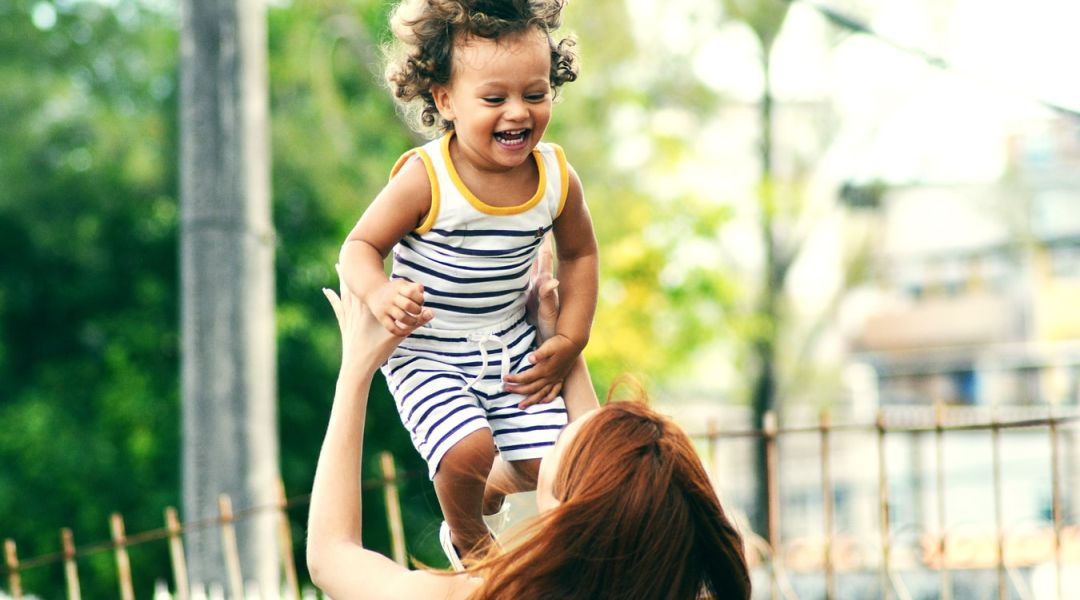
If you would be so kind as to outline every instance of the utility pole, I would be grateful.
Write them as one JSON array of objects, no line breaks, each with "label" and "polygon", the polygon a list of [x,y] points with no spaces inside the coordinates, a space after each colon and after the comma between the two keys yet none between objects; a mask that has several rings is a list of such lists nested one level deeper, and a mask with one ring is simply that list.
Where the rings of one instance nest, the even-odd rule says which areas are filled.
[{"label": "utility pole", "polygon": [[[181,308],[182,462],[184,521],[216,518],[218,494],[227,493],[238,509],[273,504],[279,471],[276,398],[277,394],[274,310],[274,233],[271,220],[266,11],[263,0],[182,0],[180,46],[181,84],[180,110]],[[273,513],[268,510],[238,523],[237,533],[244,579],[259,583],[263,597],[275,597],[279,591]],[[218,528],[188,530],[185,539],[191,582],[225,585],[227,578]]]}]

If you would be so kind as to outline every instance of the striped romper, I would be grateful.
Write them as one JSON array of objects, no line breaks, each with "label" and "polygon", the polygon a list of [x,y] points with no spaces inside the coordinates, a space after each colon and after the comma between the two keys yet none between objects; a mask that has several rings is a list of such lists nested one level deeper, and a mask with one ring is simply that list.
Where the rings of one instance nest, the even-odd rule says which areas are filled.
[{"label": "striped romper", "polygon": [[540,458],[568,420],[563,399],[518,410],[522,396],[502,390],[502,377],[531,368],[525,356],[536,347],[536,329],[525,320],[525,303],[531,268],[544,236],[563,207],[567,195],[568,171],[561,147],[541,142],[532,153],[539,170],[539,185],[533,197],[519,206],[499,207],[486,204],[469,191],[456,172],[448,150],[453,132],[404,154],[391,172],[391,179],[408,160],[423,160],[431,187],[431,210],[422,225],[405,236],[394,248],[392,276],[423,284],[425,305],[435,317],[404,340],[381,368],[415,448],[425,458],[432,479],[444,454],[467,434],[488,427],[504,461]]}]

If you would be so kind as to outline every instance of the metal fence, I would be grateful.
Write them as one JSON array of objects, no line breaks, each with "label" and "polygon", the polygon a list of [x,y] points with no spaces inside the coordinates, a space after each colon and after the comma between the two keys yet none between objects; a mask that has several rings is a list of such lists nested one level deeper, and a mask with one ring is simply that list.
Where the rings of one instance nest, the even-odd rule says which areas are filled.
[{"label": "metal fence", "polygon": [[[855,551],[877,554],[877,593],[870,597],[909,599],[913,596],[892,563],[896,534],[890,522],[890,492],[886,440],[893,435],[929,434],[933,436],[934,498],[937,516],[936,531],[922,536],[922,565],[938,574],[936,597],[948,600],[954,598],[954,567],[950,545],[954,540],[946,526],[946,437],[957,432],[989,432],[991,473],[989,484],[994,515],[993,536],[993,562],[994,592],[999,600],[1012,597],[1033,598],[1033,594],[1006,555],[1007,534],[1003,516],[1002,436],[1007,432],[1022,430],[1043,432],[1049,444],[1049,464],[1045,465],[1050,481],[1050,543],[1044,558],[1053,564],[1053,599],[1080,598],[1080,589],[1066,589],[1063,580],[1063,550],[1066,528],[1062,503],[1063,490],[1060,439],[1064,427],[1070,429],[1080,418],[1076,415],[1029,418],[992,418],[980,421],[946,419],[944,406],[935,405],[928,423],[891,423],[885,411],[879,411],[873,423],[834,423],[828,411],[821,412],[817,423],[803,426],[779,427],[775,413],[766,413],[761,429],[721,430],[710,420],[706,431],[691,436],[707,445],[706,452],[711,459],[716,456],[718,442],[741,438],[764,442],[767,467],[767,531],[760,535],[750,531],[747,536],[748,551],[768,572],[768,591],[754,596],[791,599],[798,597],[791,585],[784,549],[788,541],[781,538],[781,510],[780,445],[788,435],[817,435],[822,515],[822,540],[816,550],[821,554],[815,567],[825,579],[821,596],[827,599],[856,597],[848,590],[837,592],[837,537],[835,531],[834,499],[833,444],[838,434],[862,434],[876,436],[877,521],[878,529],[871,544],[860,544]],[[1080,529],[1070,528],[1070,539],[1080,538]]]},{"label": "metal fence", "polygon": [[[711,422],[706,432],[691,435],[706,445],[709,458],[716,457],[717,443],[732,439],[759,440],[765,444],[768,469],[767,530],[762,536],[747,530],[747,549],[767,580],[754,596],[790,600],[800,597],[790,584],[791,558],[781,534],[782,508],[780,470],[782,440],[789,436],[811,434],[818,438],[823,535],[817,563],[812,566],[825,580],[820,595],[827,599],[854,597],[847,589],[838,590],[837,575],[845,573],[845,561],[837,559],[847,552],[877,555],[877,592],[870,597],[905,600],[912,597],[902,575],[893,567],[896,532],[890,522],[890,495],[886,438],[901,434],[929,434],[933,436],[937,530],[922,539],[922,564],[937,575],[937,597],[953,599],[955,569],[949,556],[957,540],[946,528],[945,438],[961,431],[987,431],[991,437],[991,486],[994,512],[993,570],[997,599],[1033,597],[1006,556],[1007,534],[1003,517],[1002,434],[1019,429],[1044,433],[1050,446],[1048,470],[1051,487],[1050,543],[1045,556],[1054,566],[1054,599],[1076,598],[1077,590],[1066,589],[1062,578],[1066,534],[1060,442],[1063,427],[1070,431],[1080,419],[1078,415],[980,420],[946,420],[944,409],[939,405],[928,423],[895,423],[880,411],[873,423],[850,424],[836,423],[824,411],[815,425],[780,427],[774,414],[767,414],[761,429],[723,430]],[[195,600],[208,597],[198,582],[189,582],[182,537],[186,531],[216,527],[221,533],[228,582],[220,597],[237,600],[254,597],[245,587],[234,524],[270,511],[277,516],[282,579],[280,597],[294,599],[317,597],[313,590],[302,590],[298,577],[287,510],[308,504],[308,495],[288,498],[279,484],[277,503],[233,510],[228,496],[220,496],[218,517],[181,524],[173,507],[165,508],[163,527],[128,536],[121,514],[113,514],[110,520],[111,540],[77,547],[70,529],[60,530],[60,551],[20,560],[14,540],[4,540],[3,580],[7,581],[7,593],[16,600],[23,599],[22,574],[62,562],[68,600],[81,600],[78,561],[98,554],[113,553],[121,600],[133,600],[134,594],[128,548],[164,540],[169,548],[171,586],[165,597]],[[859,433],[876,437],[878,531],[872,543],[851,548],[835,535],[833,445],[837,435]],[[407,564],[406,543],[398,494],[399,485],[411,475],[397,473],[390,453],[380,455],[381,477],[363,482],[364,489],[381,489],[384,495],[393,560],[403,565]],[[1080,528],[1070,525],[1069,530],[1080,551]]]},{"label": "metal fence", "polygon": [[[117,512],[110,516],[111,540],[76,547],[71,529],[60,529],[60,551],[26,559],[19,559],[15,540],[4,539],[3,579],[7,584],[7,594],[14,600],[24,600],[22,576],[29,571],[63,563],[67,600],[82,600],[78,562],[107,552],[113,554],[118,585],[118,597],[122,600],[134,600],[135,594],[128,550],[135,546],[164,541],[168,544],[170,572],[161,576],[169,578],[172,586],[155,593],[155,598],[166,597],[178,600],[195,600],[219,597],[231,600],[248,600],[261,594],[248,585],[242,572],[236,528],[239,522],[272,512],[278,522],[277,537],[282,578],[280,593],[273,597],[294,600],[319,597],[308,585],[302,590],[294,557],[291,529],[288,519],[288,509],[309,504],[309,494],[287,498],[283,485],[279,480],[275,504],[234,509],[228,495],[219,496],[217,517],[181,524],[175,507],[167,507],[164,512],[164,527],[128,535],[125,531],[123,516]],[[183,539],[184,532],[216,527],[220,532],[227,577],[226,589],[207,591],[202,583],[189,581]],[[398,494],[399,485],[412,474],[398,474],[391,453],[380,454],[381,478],[363,481],[364,490],[381,489],[384,495],[394,561],[404,565],[407,561],[401,509]]]}]

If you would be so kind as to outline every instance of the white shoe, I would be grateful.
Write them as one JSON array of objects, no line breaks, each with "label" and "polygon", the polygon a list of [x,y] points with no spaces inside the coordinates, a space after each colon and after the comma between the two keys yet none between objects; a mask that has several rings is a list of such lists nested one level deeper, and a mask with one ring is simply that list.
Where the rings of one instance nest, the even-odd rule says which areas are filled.
[{"label": "white shoe", "polygon": [[507,527],[510,521],[510,502],[505,498],[500,508],[496,513],[489,515],[483,515],[483,519],[489,531],[492,535],[497,540],[500,535]]},{"label": "white shoe", "polygon": [[446,521],[442,521],[440,528],[439,535],[440,544],[454,571],[461,572],[465,571],[465,567],[452,542],[450,529]]}]

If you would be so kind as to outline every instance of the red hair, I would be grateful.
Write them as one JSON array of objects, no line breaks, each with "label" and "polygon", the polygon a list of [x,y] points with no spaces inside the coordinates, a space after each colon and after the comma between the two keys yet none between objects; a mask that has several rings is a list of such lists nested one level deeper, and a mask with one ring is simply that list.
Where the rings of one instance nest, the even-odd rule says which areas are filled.
[{"label": "red hair", "polygon": [[640,402],[610,402],[595,412],[570,441],[552,487],[560,505],[539,517],[525,539],[504,553],[486,559],[471,569],[485,579],[474,597],[486,600],[551,599],[575,599],[694,600],[698,598],[749,599],[751,587],[740,535],[725,514],[688,436],[672,421]]}]

